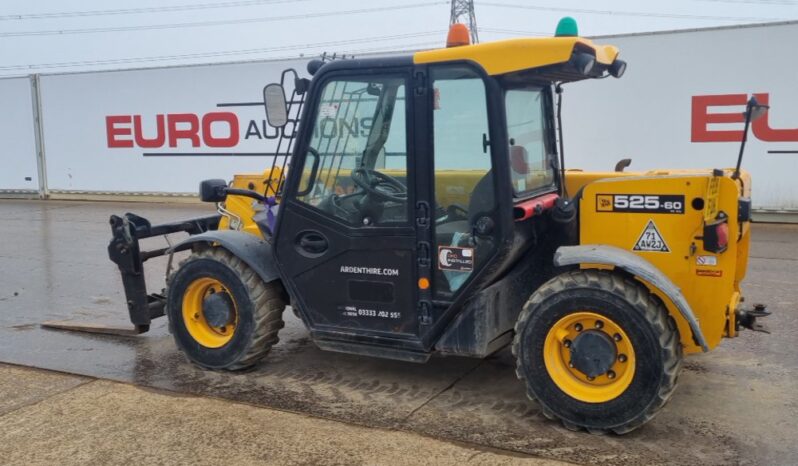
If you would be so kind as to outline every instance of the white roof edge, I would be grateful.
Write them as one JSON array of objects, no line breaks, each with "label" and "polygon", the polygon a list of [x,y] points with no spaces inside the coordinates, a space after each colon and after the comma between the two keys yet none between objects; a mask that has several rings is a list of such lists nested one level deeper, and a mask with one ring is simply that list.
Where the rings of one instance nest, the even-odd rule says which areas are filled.
[{"label": "white roof edge", "polygon": [[724,26],[717,26],[701,28],[694,28],[678,29],[658,31],[642,32],[619,34],[589,36],[590,39],[598,39],[617,38],[641,36],[649,36],[684,33],[705,32],[710,32],[735,29],[744,29],[775,26],[798,25],[798,20],[786,20],[782,21],[776,21],[739,24]]},{"label": "white roof edge", "polygon": [[218,65],[231,65],[261,63],[279,62],[301,60],[310,60],[319,57],[315,55],[302,57],[298,55],[295,57],[265,58],[245,60],[192,63],[183,64],[144,66],[129,68],[102,69],[55,72],[30,73],[24,74],[0,76],[0,79],[16,79],[28,77],[33,75],[46,76],[76,75],[83,74],[109,73],[135,71],[157,70],[200,67]]},{"label": "white roof edge", "polygon": [[[54,76],[121,72],[136,71],[159,70],[181,68],[187,68],[220,65],[229,65],[271,63],[291,61],[302,61],[307,62],[314,59],[320,59],[322,54],[313,54],[303,56],[266,58],[248,59],[229,61],[208,62],[167,65],[142,66],[130,68],[123,68],[51,72],[32,73],[0,76],[0,80],[5,79],[14,79],[27,78],[34,75],[45,76]],[[412,49],[405,50],[372,52],[360,54],[346,54],[346,57],[367,57],[389,55],[394,55],[402,53],[413,53],[420,50]]]}]

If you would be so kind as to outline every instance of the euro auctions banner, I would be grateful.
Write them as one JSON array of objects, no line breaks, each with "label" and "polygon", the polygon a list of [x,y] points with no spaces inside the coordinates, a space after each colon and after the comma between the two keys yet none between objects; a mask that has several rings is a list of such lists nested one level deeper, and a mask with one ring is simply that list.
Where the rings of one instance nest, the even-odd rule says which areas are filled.
[{"label": "euro auctions banner", "polygon": [[612,78],[575,83],[565,86],[563,111],[567,165],[593,170],[611,170],[618,159],[629,158],[633,160],[630,170],[666,168],[728,168],[736,165],[743,129],[743,114],[747,100],[753,95],[759,102],[770,106],[768,113],[752,124],[742,165],[752,176],[753,206],[760,209],[798,210],[798,184],[795,180],[798,170],[798,64],[783,57],[795,55],[795,40],[798,36],[798,21],[780,24],[597,38],[595,42],[618,45],[622,59],[629,63],[626,73],[620,80]]},{"label": "euro auctions banner", "polygon": [[[742,116],[747,99],[753,96],[772,108],[752,126],[742,167],[752,173],[754,208],[798,210],[798,80],[798,66],[793,59],[798,22],[776,24],[598,38],[594,42],[617,45],[629,65],[625,76],[565,84],[563,115],[567,166],[594,170],[612,170],[619,159],[632,158],[631,171],[664,168],[726,168],[735,166],[743,127]],[[90,191],[192,193],[203,178],[231,178],[234,173],[262,171],[270,165],[277,131],[267,125],[261,103],[263,85],[279,81],[283,69],[291,67],[304,74],[306,60],[268,62],[41,76],[48,183],[51,190]],[[336,121],[327,130],[353,131],[363,137],[372,123],[366,119],[336,127]],[[21,169],[10,176],[15,184],[30,169]],[[2,156],[19,157],[25,148]],[[20,127],[20,138],[34,140]],[[35,155],[25,162],[35,168]],[[2,173],[0,190],[7,185]],[[22,90],[25,99],[29,99],[29,90]]]},{"label": "euro auctions banner", "polygon": [[278,130],[266,124],[262,98],[263,87],[270,82],[279,82],[283,70],[292,67],[303,74],[305,61],[270,62],[41,76],[49,186],[51,190],[82,191],[193,193],[201,180],[211,178],[231,179],[234,173],[263,171],[273,161],[269,154],[275,152]]}]

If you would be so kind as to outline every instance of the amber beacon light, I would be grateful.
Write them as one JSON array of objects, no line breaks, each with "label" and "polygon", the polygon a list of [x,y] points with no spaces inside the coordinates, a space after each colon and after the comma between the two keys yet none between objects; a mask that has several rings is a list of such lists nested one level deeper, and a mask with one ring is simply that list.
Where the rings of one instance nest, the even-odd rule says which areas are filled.
[{"label": "amber beacon light", "polygon": [[446,48],[470,45],[470,33],[466,24],[456,23],[450,27],[447,37]]}]

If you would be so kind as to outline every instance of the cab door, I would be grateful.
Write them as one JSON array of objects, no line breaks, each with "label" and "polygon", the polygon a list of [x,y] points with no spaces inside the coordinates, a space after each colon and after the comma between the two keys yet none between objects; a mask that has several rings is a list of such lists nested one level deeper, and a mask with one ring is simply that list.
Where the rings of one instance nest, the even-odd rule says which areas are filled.
[{"label": "cab door", "polygon": [[413,81],[410,66],[381,70],[377,73],[360,70],[321,72],[314,81],[306,117],[313,125],[302,128],[290,173],[290,182],[283,199],[275,235],[275,255],[298,310],[315,335],[324,338],[375,341],[418,349],[419,321],[417,307],[416,183],[413,132]]},{"label": "cab door", "polygon": [[511,201],[507,158],[508,139],[503,117],[502,90],[496,81],[486,75],[482,69],[470,62],[426,66],[423,70],[428,89],[424,117],[427,121],[424,140],[418,143],[427,167],[420,173],[426,176],[425,201],[429,202],[432,219],[427,235],[430,246],[430,264],[431,286],[422,293],[422,307],[427,307],[429,316],[422,337],[428,346],[434,345],[437,338],[456,317],[468,299],[483,286],[507,245],[507,237],[512,234]]}]

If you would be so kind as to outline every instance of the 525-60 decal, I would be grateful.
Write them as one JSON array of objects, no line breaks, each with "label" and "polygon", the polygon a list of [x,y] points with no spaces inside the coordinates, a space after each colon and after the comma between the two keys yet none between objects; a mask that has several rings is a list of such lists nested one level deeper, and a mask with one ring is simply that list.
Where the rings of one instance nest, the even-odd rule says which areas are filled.
[{"label": "525-60 decal", "polygon": [[684,195],[617,194],[596,194],[596,211],[602,212],[654,213],[675,214],[684,214]]}]

